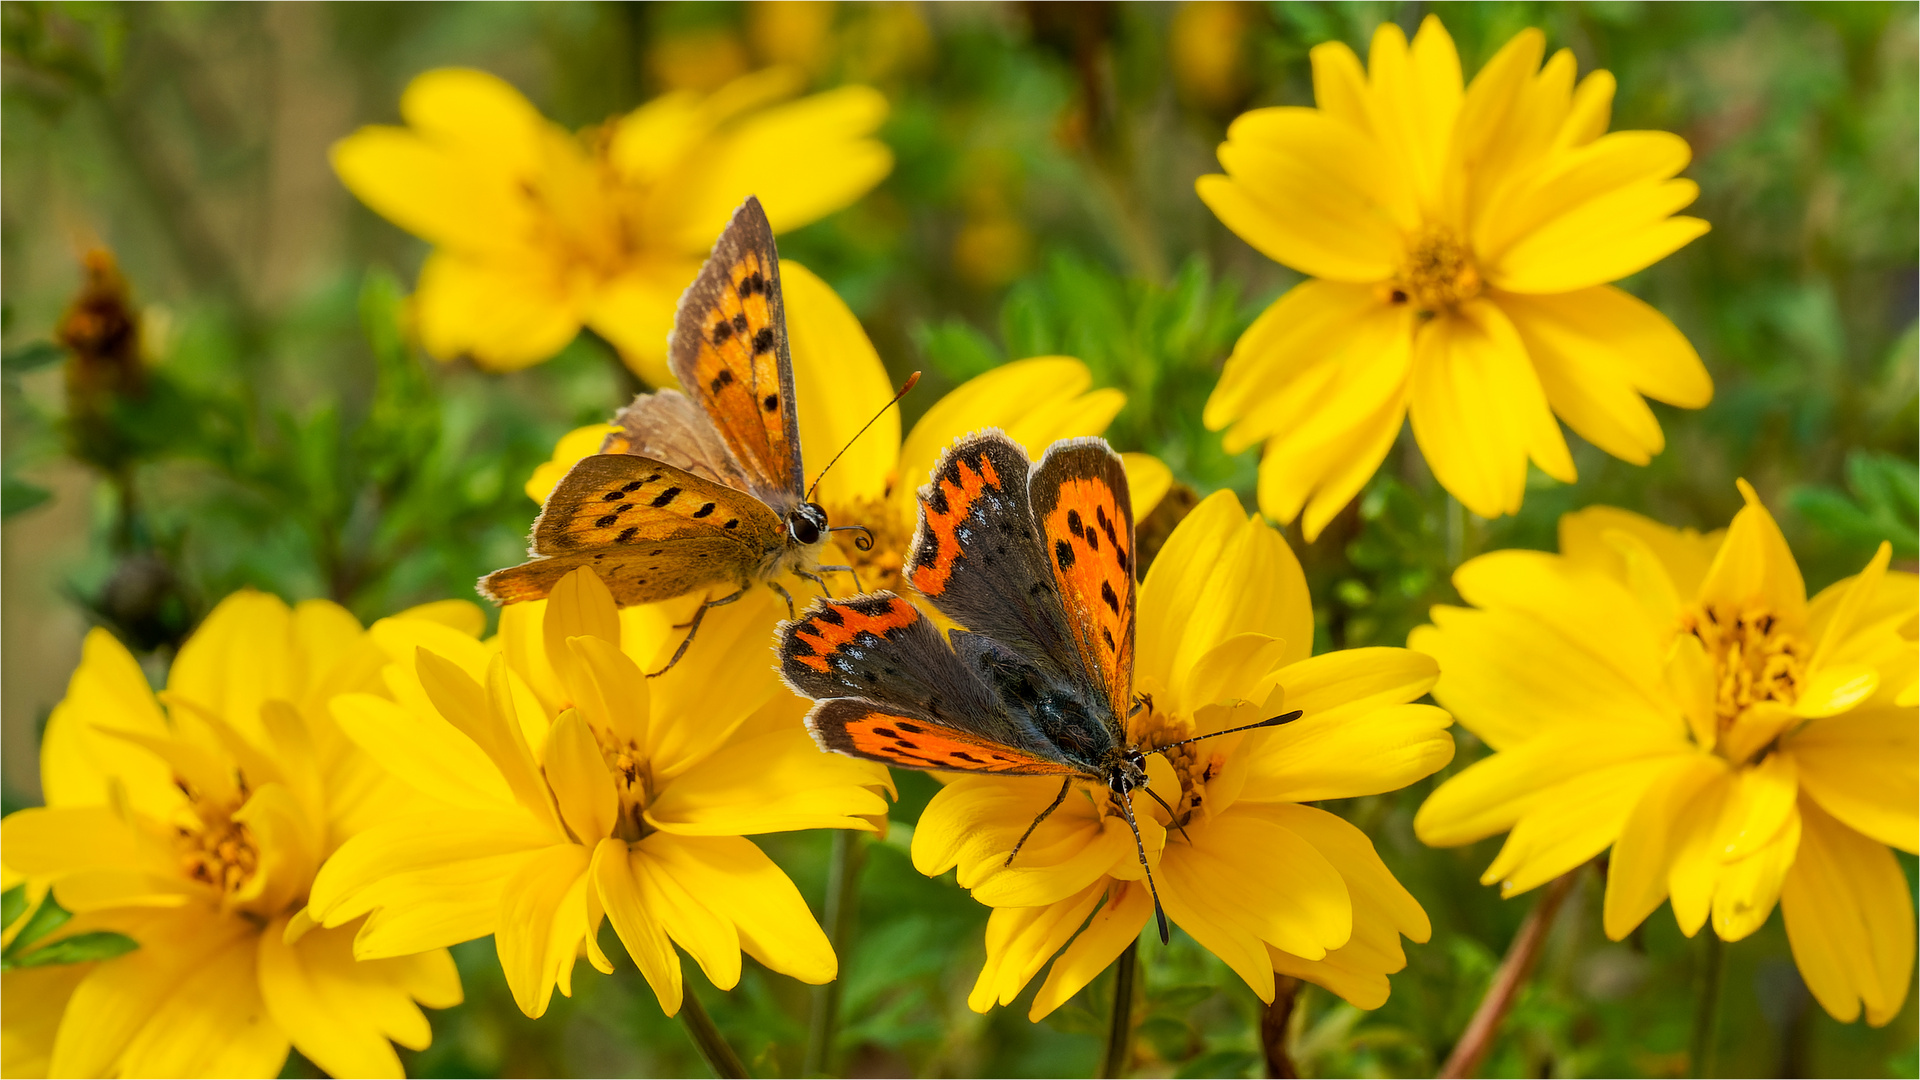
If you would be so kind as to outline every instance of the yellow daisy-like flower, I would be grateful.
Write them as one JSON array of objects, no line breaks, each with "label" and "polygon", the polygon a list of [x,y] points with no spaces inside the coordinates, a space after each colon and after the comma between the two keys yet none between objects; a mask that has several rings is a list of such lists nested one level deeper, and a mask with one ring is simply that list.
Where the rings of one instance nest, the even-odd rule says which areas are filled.
[{"label": "yellow daisy-like flower", "polygon": [[1709,920],[1722,940],[1738,940],[1759,929],[1779,901],[1795,960],[1813,994],[1835,1018],[1885,1024],[1903,1003],[1914,960],[1915,928],[1908,884],[1889,846],[1913,853],[1920,844],[1920,715],[1916,707],[1918,578],[1887,570],[1890,548],[1884,544],[1864,571],[1808,599],[1799,568],[1773,520],[1743,480],[1745,505],[1725,532],[1703,536],[1602,506],[1562,517],[1559,554],[1506,550],[1472,560],[1455,572],[1455,585],[1473,609],[1437,607],[1409,643],[1441,663],[1435,697],[1498,752],[1442,784],[1415,818],[1417,835],[1432,845],[1462,844],[1511,829],[1508,840],[1481,880],[1511,895],[1535,887],[1611,848],[1603,920],[1608,937],[1620,940],[1668,898],[1680,927],[1690,937]]},{"label": "yellow daisy-like flower", "polygon": [[587,325],[614,344],[633,371],[655,385],[673,385],[665,350],[678,298],[740,202],[757,193],[777,233],[809,223],[853,202],[884,178],[892,167],[891,151],[871,136],[887,115],[886,99],[871,87],[849,86],[788,102],[802,79],[783,67],[744,76],[708,95],[678,90],[577,137],[547,120],[511,84],[468,68],[432,70],[413,79],[399,103],[408,127],[368,126],[336,143],[333,167],[349,189],[372,209],[436,246],[421,269],[415,308],[422,345],[443,360],[465,355],[491,370],[514,370],[548,359]]},{"label": "yellow daisy-like flower", "polygon": [[[409,804],[413,797],[342,736],[328,715],[328,702],[343,691],[378,692],[379,652],[349,612],[323,600],[289,606],[269,595],[243,591],[224,600],[181,649],[157,701],[135,659],[103,629],[91,631],[66,695],[49,720],[41,753],[46,806],[9,815],[0,828],[8,869],[51,884],[56,900],[77,915],[71,925],[126,933],[140,948],[110,961],[6,973],[6,1028],[57,1023],[45,1069],[57,1076],[274,1076],[293,1047],[334,1076],[403,1076],[390,1040],[420,1050],[432,1036],[419,1005],[447,1008],[463,999],[457,972],[445,950],[424,947],[374,962],[355,962],[351,928],[317,929],[302,913],[316,869],[342,841]],[[480,629],[479,609],[463,603],[425,608],[375,625],[375,631],[427,626],[456,638]],[[9,1052],[45,1043],[44,1035],[8,1030]],[[29,1063],[7,1061],[8,1076]]]},{"label": "yellow daisy-like flower", "polygon": [[1691,153],[1680,136],[1658,131],[1606,132],[1615,83],[1604,70],[1576,82],[1574,57],[1564,48],[1542,66],[1544,36],[1533,28],[1516,35],[1463,90],[1458,52],[1437,18],[1429,15],[1411,44],[1391,22],[1375,32],[1367,70],[1345,44],[1330,41],[1311,50],[1317,108],[1266,108],[1239,116],[1218,153],[1227,174],[1201,177],[1197,192],[1223,222],[1259,251],[1310,276],[1261,315],[1238,342],[1203,416],[1233,453],[1265,440],[1258,499],[1264,512],[1284,522],[1302,514],[1310,541],[1373,475],[1410,414],[1413,432],[1436,478],[1469,509],[1488,518],[1520,507],[1529,459],[1558,480],[1573,482],[1576,472],[1554,414],[1590,442],[1621,459],[1643,465],[1664,447],[1662,431],[1641,395],[1693,409],[1710,401],[1712,384],[1694,349],[1664,315],[1609,283],[1643,269],[1707,231],[1706,221],[1673,215],[1697,197],[1697,184],[1677,177]]},{"label": "yellow daisy-like flower", "polygon": [[[924,482],[942,450],[959,436],[986,427],[999,427],[1035,455],[1057,439],[1102,433],[1126,403],[1125,393],[1112,388],[1090,389],[1093,377],[1082,360],[1061,356],[1027,358],[1009,363],[963,383],[928,409],[903,442],[898,412],[879,412],[895,392],[877,351],[850,309],[826,283],[800,264],[782,259],[780,271],[791,348],[799,424],[807,465],[816,475],[842,447],[847,449],[819,484],[818,499],[835,525],[864,525],[874,533],[874,547],[863,551],[842,543],[840,554],[823,560],[854,565],[866,590],[888,589],[907,595],[900,572],[916,520],[915,489]],[[558,440],[551,460],[537,467],[524,488],[529,496],[541,503],[576,461],[595,452],[614,426],[603,423],[575,429]],[[1136,518],[1143,518],[1172,485],[1171,470],[1150,454],[1123,454],[1132,488]],[[855,434],[878,414],[878,419],[855,441]]]},{"label": "yellow daisy-like flower", "polygon": [[706,618],[698,646],[666,675],[650,680],[682,637],[660,605],[618,610],[601,579],[582,569],[563,578],[550,599],[503,608],[499,636],[487,643],[413,624],[376,636],[392,659],[384,673],[396,700],[351,694],[336,701],[334,712],[349,737],[436,805],[371,828],[341,848],[320,872],[309,910],[328,928],[367,917],[353,944],[357,957],[387,957],[492,935],[514,999],[529,1017],[544,1014],[555,986],[570,995],[573,964],[582,953],[602,973],[614,970],[595,938],[607,918],[670,1016],[683,1005],[678,945],[725,990],[739,980],[743,950],[773,970],[816,985],[836,976],[833,950],[793,883],[745,836],[813,828],[875,829],[891,789],[884,768],[818,752],[803,725],[805,704],[780,688],[767,653],[768,631],[785,607],[762,589]]},{"label": "yellow daisy-like flower", "polygon": [[[1310,658],[1313,622],[1304,576],[1282,536],[1256,515],[1250,520],[1230,491],[1210,496],[1177,527],[1153,563],[1139,595],[1135,689],[1152,700],[1133,720],[1135,744],[1148,748],[1298,709],[1305,715],[1281,727],[1212,739],[1147,759],[1151,787],[1176,813],[1184,834],[1162,808],[1142,797],[1133,804],[1158,889],[1169,917],[1232,968],[1265,1001],[1273,1000],[1275,972],[1317,982],[1362,1008],[1378,1007],[1389,995],[1387,975],[1405,966],[1399,937],[1425,942],[1431,929],[1425,913],[1382,863],[1364,834],[1338,816],[1303,804],[1395,790],[1443,767],[1454,754],[1445,711],[1413,703],[1437,678],[1431,659],[1400,648],[1357,649]],[[912,841],[913,864],[930,877],[958,866],[958,882],[994,909],[986,933],[987,960],[968,1001],[977,1012],[1012,1002],[1050,957],[1060,952],[1029,1013],[1035,1021],[1061,1006],[1136,940],[1153,911],[1131,832],[1103,790],[1083,784],[1034,832],[1009,868],[1006,854],[1059,791],[1058,779],[967,776],[953,780],[927,806]]]}]

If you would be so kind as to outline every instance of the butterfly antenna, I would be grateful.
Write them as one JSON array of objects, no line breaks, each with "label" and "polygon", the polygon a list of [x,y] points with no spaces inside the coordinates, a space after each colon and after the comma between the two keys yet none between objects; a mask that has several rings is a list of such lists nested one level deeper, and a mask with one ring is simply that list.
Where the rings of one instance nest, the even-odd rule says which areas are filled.
[{"label": "butterfly antenna", "polygon": [[[820,482],[832,467],[869,427],[897,403],[916,385],[922,373],[915,370],[896,393],[840,450],[819,473],[806,495],[806,501],[812,502]],[[872,546],[870,541],[868,547],[860,550],[868,550]]]},{"label": "butterfly antenna", "polygon": [[1277,726],[1293,721],[1304,714],[1300,709],[1295,711],[1251,724],[1196,736],[1153,748],[1152,752],[1163,753],[1168,750],[1184,745],[1219,736],[1257,729]]},{"label": "butterfly antenna", "polygon": [[1124,818],[1133,834],[1136,844],[1137,855],[1145,873],[1145,877],[1154,906],[1159,934],[1163,945],[1170,941],[1170,929],[1160,900],[1135,817],[1131,807],[1130,795],[1123,795],[1118,801]]},{"label": "butterfly antenna", "polygon": [[861,552],[871,551],[875,545],[875,536],[868,527],[860,525],[846,526],[830,527],[827,532],[834,533],[845,531],[857,532],[863,535],[854,538],[854,547]]}]

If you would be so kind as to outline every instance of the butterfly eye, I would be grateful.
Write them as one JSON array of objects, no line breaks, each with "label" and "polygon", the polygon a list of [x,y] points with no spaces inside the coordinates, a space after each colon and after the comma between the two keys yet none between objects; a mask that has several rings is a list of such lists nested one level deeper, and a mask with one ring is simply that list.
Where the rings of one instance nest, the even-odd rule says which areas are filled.
[{"label": "butterfly eye", "polygon": [[827,526],[827,517],[823,508],[813,503],[806,503],[790,515],[788,521],[789,534],[798,544],[811,545],[821,541]]}]

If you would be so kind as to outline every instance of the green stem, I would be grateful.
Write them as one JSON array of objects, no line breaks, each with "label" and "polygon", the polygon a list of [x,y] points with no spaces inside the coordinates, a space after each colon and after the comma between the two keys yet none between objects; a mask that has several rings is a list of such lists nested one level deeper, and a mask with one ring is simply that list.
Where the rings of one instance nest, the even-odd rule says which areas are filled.
[{"label": "green stem", "polygon": [[1114,964],[1114,994],[1105,1055],[1098,1075],[1103,1078],[1115,1078],[1124,1076],[1130,1059],[1130,1045],[1138,944],[1137,940],[1128,945]]},{"label": "green stem", "polygon": [[[857,886],[866,851],[864,834],[848,830],[837,830],[833,834],[822,923],[841,965],[847,962],[857,900]],[[836,978],[827,984],[813,988],[808,1039],[801,1076],[830,1076],[842,979]]]},{"label": "green stem", "polygon": [[1702,966],[1697,982],[1698,994],[1692,1032],[1689,1060],[1690,1075],[1697,1078],[1712,1077],[1716,1072],[1718,1041],[1717,1037],[1719,1004],[1724,978],[1724,944],[1711,926],[1706,928]]},{"label": "green stem", "polygon": [[749,1075],[736,1053],[724,1039],[699,1001],[691,986],[687,986],[679,1016],[696,1047],[716,1076],[728,1080],[743,1080]]}]

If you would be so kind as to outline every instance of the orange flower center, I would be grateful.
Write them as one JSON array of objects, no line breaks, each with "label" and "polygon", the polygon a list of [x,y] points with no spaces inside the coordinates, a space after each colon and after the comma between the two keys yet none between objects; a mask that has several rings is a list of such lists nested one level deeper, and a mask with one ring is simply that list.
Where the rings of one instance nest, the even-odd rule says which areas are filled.
[{"label": "orange flower center", "polygon": [[[1204,744],[1189,744],[1165,751],[1162,755],[1172,766],[1180,785],[1180,797],[1172,801],[1173,825],[1186,825],[1202,802],[1206,784],[1220,773],[1225,764],[1224,755],[1207,751]],[[1166,746],[1192,736],[1192,725],[1186,719],[1148,709],[1134,721],[1136,744],[1146,751],[1157,746]]]},{"label": "orange flower center", "polygon": [[246,801],[247,793],[243,783],[240,795],[230,803],[219,803],[205,796],[183,780],[175,782],[190,798],[192,823],[176,826],[174,845],[182,872],[189,878],[212,887],[228,898],[237,894],[249,883],[258,870],[260,862],[258,847],[251,832],[245,824],[233,820],[233,815]]},{"label": "orange flower center", "polygon": [[874,542],[870,550],[862,550],[851,538],[859,534],[840,533],[839,546],[849,565],[853,566],[865,591],[889,590],[901,595],[909,595],[903,576],[903,567],[911,537],[889,499],[884,496],[857,500],[844,505],[829,507],[829,521],[836,526],[862,525],[872,531]]},{"label": "orange flower center", "polygon": [[1451,310],[1460,303],[1478,296],[1483,288],[1483,281],[1474,263],[1470,249],[1449,230],[1440,226],[1426,226],[1408,237],[1405,257],[1398,275],[1386,285],[1387,299],[1394,304],[1409,303],[1424,317]]},{"label": "orange flower center", "polygon": [[1786,631],[1765,605],[1752,605],[1728,611],[1707,603],[1682,615],[1682,628],[1699,638],[1714,668],[1716,722],[1722,740],[1747,708],[1759,702],[1774,702],[1790,706],[1798,699],[1811,651],[1804,639]]},{"label": "orange flower center", "polygon": [[615,828],[616,837],[629,843],[638,841],[655,830],[644,818],[644,811],[651,799],[651,776],[642,750],[630,741],[623,741],[593,726],[592,730],[614,781],[619,802],[618,822]]}]

